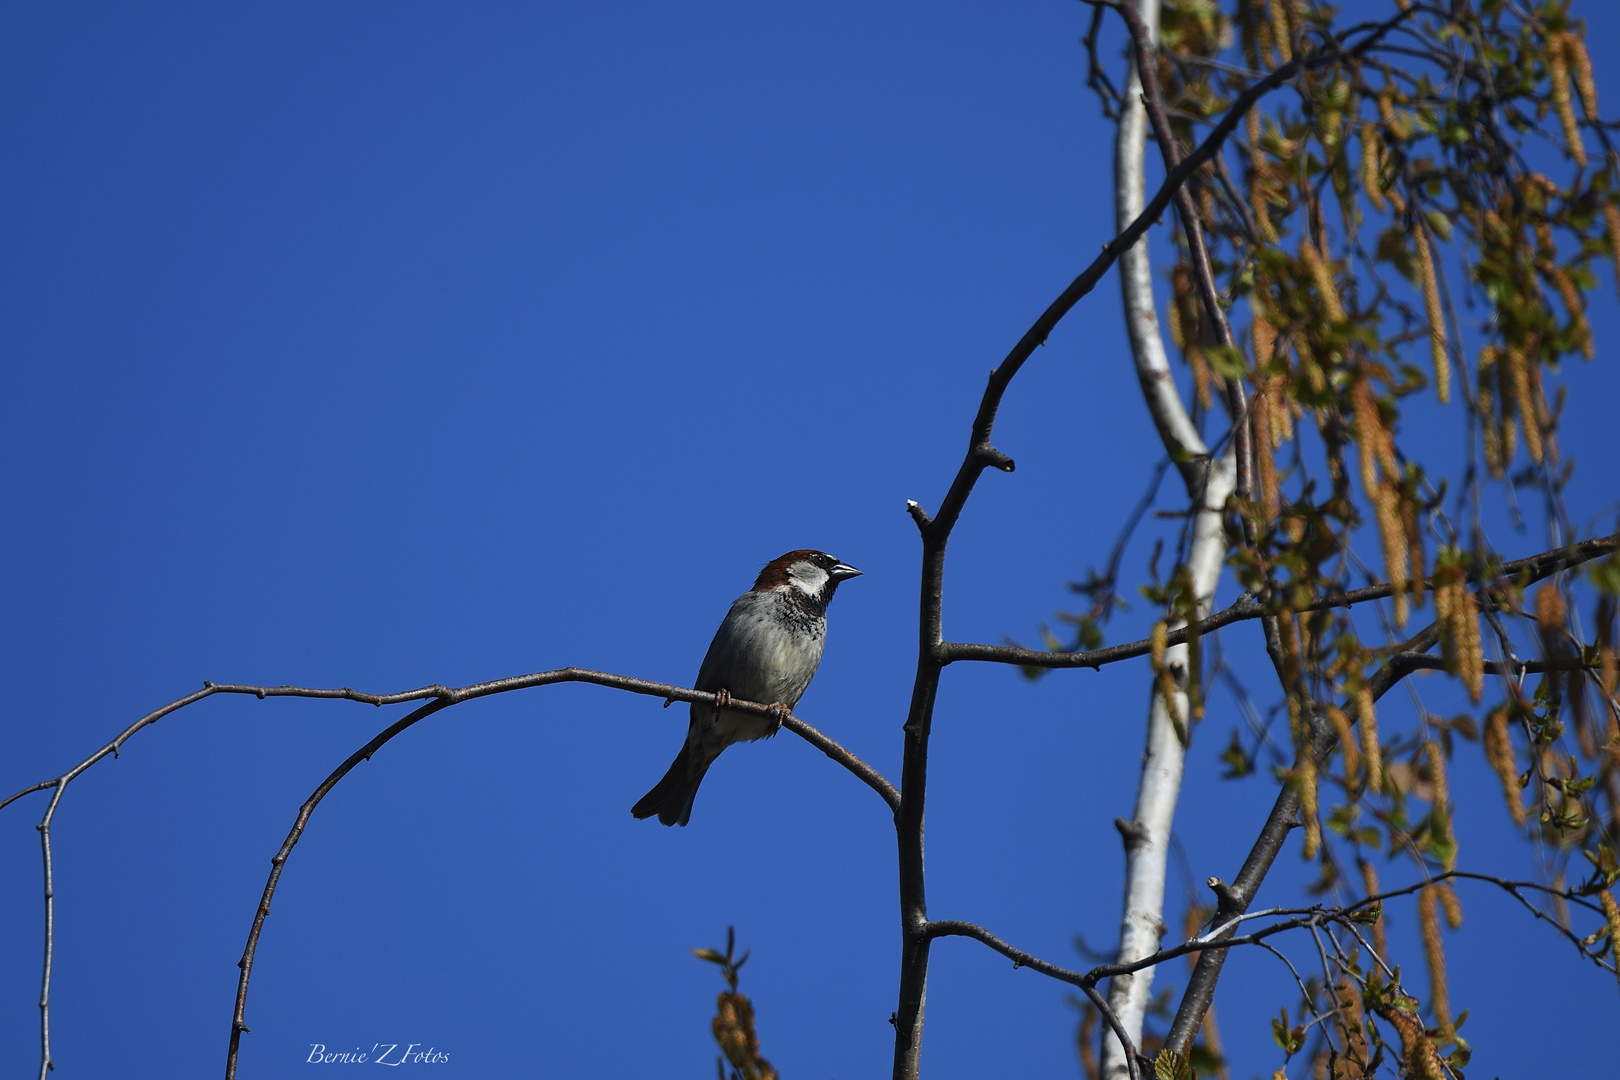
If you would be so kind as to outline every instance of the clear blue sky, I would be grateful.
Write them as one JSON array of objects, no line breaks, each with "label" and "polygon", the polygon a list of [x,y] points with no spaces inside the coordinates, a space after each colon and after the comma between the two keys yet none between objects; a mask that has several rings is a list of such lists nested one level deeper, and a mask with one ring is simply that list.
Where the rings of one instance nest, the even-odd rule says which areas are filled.
[{"label": "clear blue sky", "polygon": [[[867,571],[834,601],[826,661],[798,711],[895,778],[914,661],[918,541],[904,501],[935,507],[955,469],[986,373],[1111,232],[1110,132],[1084,82],[1081,5],[1031,4],[7,5],[0,13],[0,414],[6,793],[64,770],[148,710],[212,680],[396,690],[580,665],[687,684],[727,604],[775,554],[819,546]],[[877,797],[791,735],[728,753],[709,776],[687,830],[632,820],[627,809],[663,772],[684,734],[685,710],[593,687],[553,687],[462,706],[419,726],[356,771],[322,806],[288,867],[258,955],[241,1076],[306,1076],[309,1044],[425,1043],[452,1055],[434,1076],[712,1075],[715,971],[688,954],[737,926],[767,1056],[792,1080],[886,1075],[898,960],[893,831]],[[267,870],[299,804],[333,766],[398,713],[352,704],[216,698],[161,722],[70,787],[57,820],[56,1076],[180,1077],[222,1070],[239,953]],[[936,719],[928,821],[930,914],[979,921],[1034,953],[1075,964],[1072,934],[1106,947],[1117,935],[1122,860],[1112,818],[1130,813],[1147,698],[1143,667],[1025,681],[1012,669],[952,667]],[[946,630],[956,640],[1031,639],[1089,565],[1098,565],[1159,455],[1131,374],[1111,277],[1041,350],[1008,394],[996,436],[1019,470],[984,478],[950,549]],[[1613,983],[1492,895],[1469,892],[1452,985],[1483,1075],[1528,1077],[1611,1061],[1594,1028],[1614,1021]],[[924,1063],[931,1077],[1077,1076],[1066,990],[962,940],[935,946]],[[36,795],[0,814],[0,1070],[20,1076],[36,1067],[40,898]],[[1216,781],[1234,708],[1218,697],[1196,745],[1177,827],[1195,880],[1234,872],[1274,794],[1269,780]],[[1608,268],[1594,310],[1601,360],[1571,370],[1578,517],[1612,504],[1615,307]],[[1218,1002],[1239,1077],[1278,1067],[1266,1017],[1294,996],[1285,970],[1259,955],[1234,961]],[[1476,747],[1456,765],[1465,866],[1528,875]],[[1263,899],[1285,902],[1304,873],[1291,853]],[[1614,13],[1586,2],[1596,44],[1617,40]],[[1510,552],[1539,548],[1535,534],[1500,539]],[[1255,634],[1234,632],[1228,653],[1253,652]]]}]

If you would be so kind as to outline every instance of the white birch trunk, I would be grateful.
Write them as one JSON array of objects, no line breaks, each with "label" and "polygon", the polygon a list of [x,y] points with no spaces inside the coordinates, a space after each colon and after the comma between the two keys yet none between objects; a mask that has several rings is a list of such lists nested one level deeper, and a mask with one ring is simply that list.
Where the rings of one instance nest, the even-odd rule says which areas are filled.
[{"label": "white birch trunk", "polygon": [[[1209,613],[1227,553],[1220,509],[1235,486],[1236,466],[1231,443],[1218,461],[1212,461],[1178,394],[1168,363],[1154,304],[1150,261],[1145,237],[1119,259],[1122,295],[1133,357],[1145,400],[1164,445],[1178,465],[1190,497],[1198,500],[1188,561],[1201,615]],[[1118,963],[1129,963],[1156,952],[1164,935],[1163,906],[1170,835],[1183,775],[1185,751],[1161,695],[1151,690],[1146,749],[1135,808],[1126,835],[1126,875]],[[1138,73],[1133,62],[1128,77],[1115,149],[1116,222],[1121,230],[1141,212],[1145,199],[1144,156],[1147,122]],[[1139,1044],[1152,986],[1153,969],[1111,980],[1108,1001],[1128,1036]],[[1122,1080],[1129,1075],[1123,1049],[1111,1032],[1104,1041],[1103,1072],[1105,1080]],[[1135,0],[1152,42],[1157,43],[1160,0]],[[1167,650],[1165,663],[1186,671],[1187,648],[1180,644]],[[1175,695],[1178,714],[1190,723],[1188,697],[1183,690]]]}]

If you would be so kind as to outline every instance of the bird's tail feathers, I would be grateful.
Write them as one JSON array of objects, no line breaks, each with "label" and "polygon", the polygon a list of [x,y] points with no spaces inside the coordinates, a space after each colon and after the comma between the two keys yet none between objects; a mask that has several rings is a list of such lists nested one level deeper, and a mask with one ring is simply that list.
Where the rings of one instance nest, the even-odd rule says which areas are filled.
[{"label": "bird's tail feathers", "polygon": [[634,818],[643,819],[656,815],[662,824],[669,826],[688,824],[696,793],[712,759],[695,762],[691,743],[683,746],[665,776],[632,807]]}]

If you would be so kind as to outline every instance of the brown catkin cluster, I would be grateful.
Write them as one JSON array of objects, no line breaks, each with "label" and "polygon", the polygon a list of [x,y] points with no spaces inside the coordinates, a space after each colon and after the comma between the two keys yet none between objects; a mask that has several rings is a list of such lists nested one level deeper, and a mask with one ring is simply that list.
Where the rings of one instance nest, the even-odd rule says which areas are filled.
[{"label": "brown catkin cluster", "polygon": [[1549,262],[1545,264],[1542,269],[1552,281],[1570,315],[1572,331],[1579,342],[1583,358],[1590,360],[1595,358],[1595,343],[1585,311],[1584,301],[1566,268]]},{"label": "brown catkin cluster", "polygon": [[1289,24],[1287,0],[1269,0],[1268,8],[1272,42],[1276,49],[1281,63],[1292,61],[1293,55],[1291,44],[1292,32]]},{"label": "brown catkin cluster", "polygon": [[1537,590],[1535,601],[1536,617],[1539,629],[1544,639],[1555,641],[1561,637],[1567,618],[1567,611],[1560,591],[1555,584],[1546,584]]},{"label": "brown catkin cluster", "polygon": [[1608,200],[1603,205],[1607,233],[1611,249],[1611,256],[1616,266],[1617,287],[1620,287],[1620,205]]},{"label": "brown catkin cluster", "polygon": [[1435,571],[1433,590],[1443,658],[1447,671],[1459,677],[1469,692],[1470,698],[1476,704],[1482,700],[1484,680],[1484,665],[1477,602],[1467,583],[1461,555],[1454,550],[1442,554]]},{"label": "brown catkin cluster", "polygon": [[1405,532],[1401,498],[1396,484],[1391,480],[1385,479],[1369,495],[1379,528],[1384,557],[1386,575],[1394,592],[1394,615],[1397,626],[1404,626],[1409,612],[1408,590],[1410,571],[1410,549]]},{"label": "brown catkin cluster", "polygon": [[1430,981],[1430,1000],[1434,1013],[1436,1029],[1448,1034],[1452,1027],[1449,999],[1449,993],[1436,894],[1438,888],[1431,886],[1418,892],[1419,924]]},{"label": "brown catkin cluster", "polygon": [[[1598,653],[1600,694],[1606,699],[1614,697],[1620,680],[1620,660],[1617,660],[1614,635],[1617,603],[1613,597],[1599,597],[1596,615],[1596,646]],[[1608,719],[1612,730],[1618,721],[1611,709]],[[1620,754],[1620,744],[1616,744],[1615,751]]]},{"label": "brown catkin cluster", "polygon": [[1534,348],[1523,349],[1509,345],[1504,354],[1505,368],[1501,375],[1506,381],[1504,389],[1511,389],[1514,406],[1530,457],[1538,466],[1544,462],[1544,451],[1532,373],[1534,358]]},{"label": "brown catkin cluster", "polygon": [[1608,928],[1611,959],[1615,959],[1618,967],[1620,967],[1620,909],[1610,889],[1605,889],[1598,895]]},{"label": "brown catkin cluster", "polygon": [[1413,576],[1414,564],[1420,578],[1423,558],[1422,543],[1414,509],[1401,496],[1399,482],[1402,475],[1396,455],[1392,433],[1385,423],[1381,409],[1368,378],[1362,377],[1351,388],[1350,401],[1362,483],[1374,513],[1383,549],[1386,575],[1395,592],[1394,603],[1396,624],[1404,626],[1408,612],[1408,585],[1422,586]]},{"label": "brown catkin cluster", "polygon": [[1426,757],[1429,765],[1432,793],[1431,812],[1439,817],[1444,837],[1448,846],[1442,864],[1447,871],[1454,870],[1456,859],[1456,840],[1452,825],[1448,778],[1444,750],[1439,741],[1431,738],[1425,742]]},{"label": "brown catkin cluster", "polygon": [[1327,315],[1333,322],[1344,322],[1345,315],[1330,265],[1308,238],[1302,237],[1300,244],[1300,255],[1312,279]]},{"label": "brown catkin cluster", "polygon": [[1319,776],[1314,758],[1307,754],[1299,767],[1298,773],[1301,813],[1305,823],[1304,859],[1314,859],[1319,852],[1321,844],[1321,828],[1318,814]]},{"label": "brown catkin cluster", "polygon": [[1264,177],[1266,170],[1264,156],[1260,145],[1262,128],[1259,110],[1250,109],[1246,117],[1246,130],[1249,154],[1250,176],[1249,197],[1257,228],[1268,243],[1276,243],[1279,237],[1274,224],[1271,219]]},{"label": "brown catkin cluster", "polygon": [[1374,498],[1379,487],[1380,469],[1384,477],[1397,478],[1401,473],[1395,453],[1393,437],[1385,422],[1368,378],[1361,378],[1353,387],[1351,397],[1354,433],[1358,446],[1358,454],[1363,485],[1370,499]]},{"label": "brown catkin cluster", "polygon": [[1436,267],[1425,224],[1419,220],[1412,230],[1412,239],[1429,328],[1428,332],[1434,369],[1437,396],[1442,405],[1450,401],[1450,366],[1446,332]]},{"label": "brown catkin cluster", "polygon": [[[1293,411],[1286,393],[1289,377],[1286,371],[1263,377],[1260,387],[1268,402],[1267,424],[1255,424],[1258,430],[1268,433],[1271,447],[1278,448],[1286,441],[1293,438]],[[1285,369],[1289,367],[1287,355],[1278,356],[1276,350],[1278,331],[1261,309],[1265,286],[1258,282],[1251,303],[1255,311],[1255,318],[1251,329],[1252,343],[1256,365],[1263,367],[1276,361]]]},{"label": "brown catkin cluster", "polygon": [[1300,746],[1302,731],[1298,709],[1298,688],[1301,675],[1301,652],[1294,617],[1286,614],[1275,619],[1282,658],[1280,677],[1288,692],[1292,731],[1296,747]]},{"label": "brown catkin cluster", "polygon": [[[1387,89],[1378,95],[1378,105],[1381,121],[1386,136],[1403,142],[1409,133],[1405,119],[1395,111],[1393,98],[1394,94],[1393,89]],[[1392,190],[1386,192],[1398,210],[1404,209],[1404,201]]]},{"label": "brown catkin cluster", "polygon": [[[1364,890],[1367,897],[1378,895],[1382,890],[1376,868],[1372,863],[1363,858],[1358,858],[1358,865],[1363,881]],[[1381,958],[1388,958],[1388,951],[1386,933],[1386,921],[1381,909],[1379,918],[1372,924],[1373,947]]]},{"label": "brown catkin cluster", "polygon": [[778,1073],[759,1053],[759,1042],[755,1029],[754,1011],[749,998],[737,992],[723,992],[717,998],[717,1014],[711,1025],[714,1036],[727,1060],[744,1080],[777,1080]]},{"label": "brown catkin cluster", "polygon": [[1515,754],[1508,727],[1509,706],[1504,704],[1492,709],[1485,718],[1483,744],[1487,760],[1500,779],[1509,811],[1516,825],[1523,826],[1527,817],[1523,802]]},{"label": "brown catkin cluster", "polygon": [[1402,522],[1408,542],[1408,558],[1411,569],[1411,591],[1414,605],[1422,607],[1426,595],[1425,556],[1422,531],[1418,517],[1418,501],[1408,498],[1400,500]]},{"label": "brown catkin cluster", "polygon": [[1587,158],[1573,106],[1569,80],[1569,65],[1566,50],[1566,40],[1572,35],[1560,34],[1551,35],[1547,43],[1548,70],[1552,102],[1559,116],[1569,151],[1580,167],[1586,168]]},{"label": "brown catkin cluster", "polygon": [[1367,120],[1361,126],[1361,177],[1363,189],[1379,213],[1386,212],[1388,204],[1382,189],[1383,164],[1384,156],[1382,145],[1378,140],[1376,125]]},{"label": "brown catkin cluster", "polygon": [[1381,749],[1374,699],[1370,689],[1364,685],[1357,689],[1355,696],[1361,736],[1361,750],[1367,777],[1367,790],[1377,792],[1383,788],[1383,775]]},{"label": "brown catkin cluster", "polygon": [[1346,788],[1354,791],[1356,778],[1359,771],[1359,754],[1348,717],[1338,707],[1327,705],[1325,711],[1337,734],[1344,761],[1344,776]]},{"label": "brown catkin cluster", "polygon": [[1155,688],[1162,700],[1167,713],[1184,746],[1189,742],[1189,735],[1179,709],[1175,676],[1166,662],[1168,627],[1165,621],[1161,620],[1155,623],[1151,635],[1151,665],[1155,675]]},{"label": "brown catkin cluster", "polygon": [[1258,493],[1265,520],[1268,524],[1276,519],[1281,506],[1281,495],[1272,439],[1268,434],[1273,428],[1272,414],[1279,411],[1286,412],[1286,406],[1275,403],[1269,390],[1263,390],[1252,398],[1253,428],[1261,434],[1253,443],[1255,470],[1258,475]]},{"label": "brown catkin cluster", "polygon": [[1360,379],[1351,391],[1351,410],[1361,472],[1361,480],[1379,527],[1379,538],[1383,545],[1383,571],[1395,590],[1395,623],[1406,626],[1407,590],[1410,584],[1418,601],[1422,602],[1422,535],[1417,528],[1416,512],[1400,495],[1400,465],[1395,457],[1395,440],[1383,420],[1383,415],[1368,379]]},{"label": "brown catkin cluster", "polygon": [[1203,347],[1203,325],[1199,298],[1194,294],[1190,269],[1185,262],[1175,264],[1171,274],[1173,296],[1167,311],[1172,340],[1181,351],[1193,374],[1196,395],[1204,409],[1213,408],[1211,392],[1212,374]]},{"label": "brown catkin cluster", "polygon": [[1479,412],[1482,423],[1486,464],[1493,478],[1500,479],[1513,458],[1517,443],[1517,431],[1512,418],[1513,387],[1507,383],[1502,349],[1495,345],[1488,345],[1481,349],[1478,373]]},{"label": "brown catkin cluster", "polygon": [[1371,1075],[1367,1070],[1370,1060],[1370,1049],[1364,1028],[1364,1007],[1358,987],[1350,976],[1342,975],[1333,989],[1337,1006],[1335,1010],[1346,1051],[1341,1057],[1334,1072],[1335,1080],[1360,1080]]},{"label": "brown catkin cluster", "polygon": [[1561,35],[1563,47],[1587,118],[1593,121],[1599,120],[1597,91],[1592,63],[1583,41],[1579,35],[1566,31]]},{"label": "brown catkin cluster", "polygon": [[1444,1069],[1437,1051],[1425,1031],[1424,1027],[1413,1012],[1399,1004],[1391,1003],[1378,1009],[1378,1014],[1395,1028],[1400,1040],[1404,1076],[1432,1080],[1446,1080]]},{"label": "brown catkin cluster", "polygon": [[1447,926],[1454,931],[1460,929],[1463,923],[1463,910],[1458,895],[1449,880],[1437,886],[1440,900],[1445,913]]}]

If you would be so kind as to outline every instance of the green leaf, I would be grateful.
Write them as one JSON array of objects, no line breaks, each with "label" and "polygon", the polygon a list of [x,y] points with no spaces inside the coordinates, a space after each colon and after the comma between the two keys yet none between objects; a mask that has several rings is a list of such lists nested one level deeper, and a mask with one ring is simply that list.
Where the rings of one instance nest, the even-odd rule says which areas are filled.
[{"label": "green leaf", "polygon": [[1238,730],[1233,728],[1230,745],[1220,756],[1219,760],[1227,766],[1222,775],[1222,779],[1239,779],[1254,772],[1254,766],[1243,750]]},{"label": "green leaf", "polygon": [[1380,901],[1364,909],[1351,913],[1349,917],[1355,922],[1367,925],[1376,924],[1381,916],[1382,901]]},{"label": "green leaf", "polygon": [[1305,1030],[1303,1026],[1289,1027],[1287,1009],[1283,1007],[1280,1017],[1272,1019],[1273,1039],[1290,1057],[1304,1046],[1305,1039]]},{"label": "green leaf", "polygon": [[1196,1080],[1196,1073],[1189,1058],[1171,1049],[1160,1049],[1154,1060],[1154,1074],[1157,1080]]},{"label": "green leaf", "polygon": [[1433,231],[1445,242],[1451,242],[1453,231],[1452,222],[1444,213],[1438,210],[1429,210],[1426,215],[1428,223]]},{"label": "green leaf", "polygon": [[1600,590],[1610,595],[1620,595],[1620,553],[1592,565],[1590,575],[1594,585]]},{"label": "green leaf", "polygon": [[1243,378],[1247,371],[1247,362],[1241,350],[1233,346],[1211,346],[1206,348],[1206,355],[1214,369],[1225,378],[1234,380]]}]

